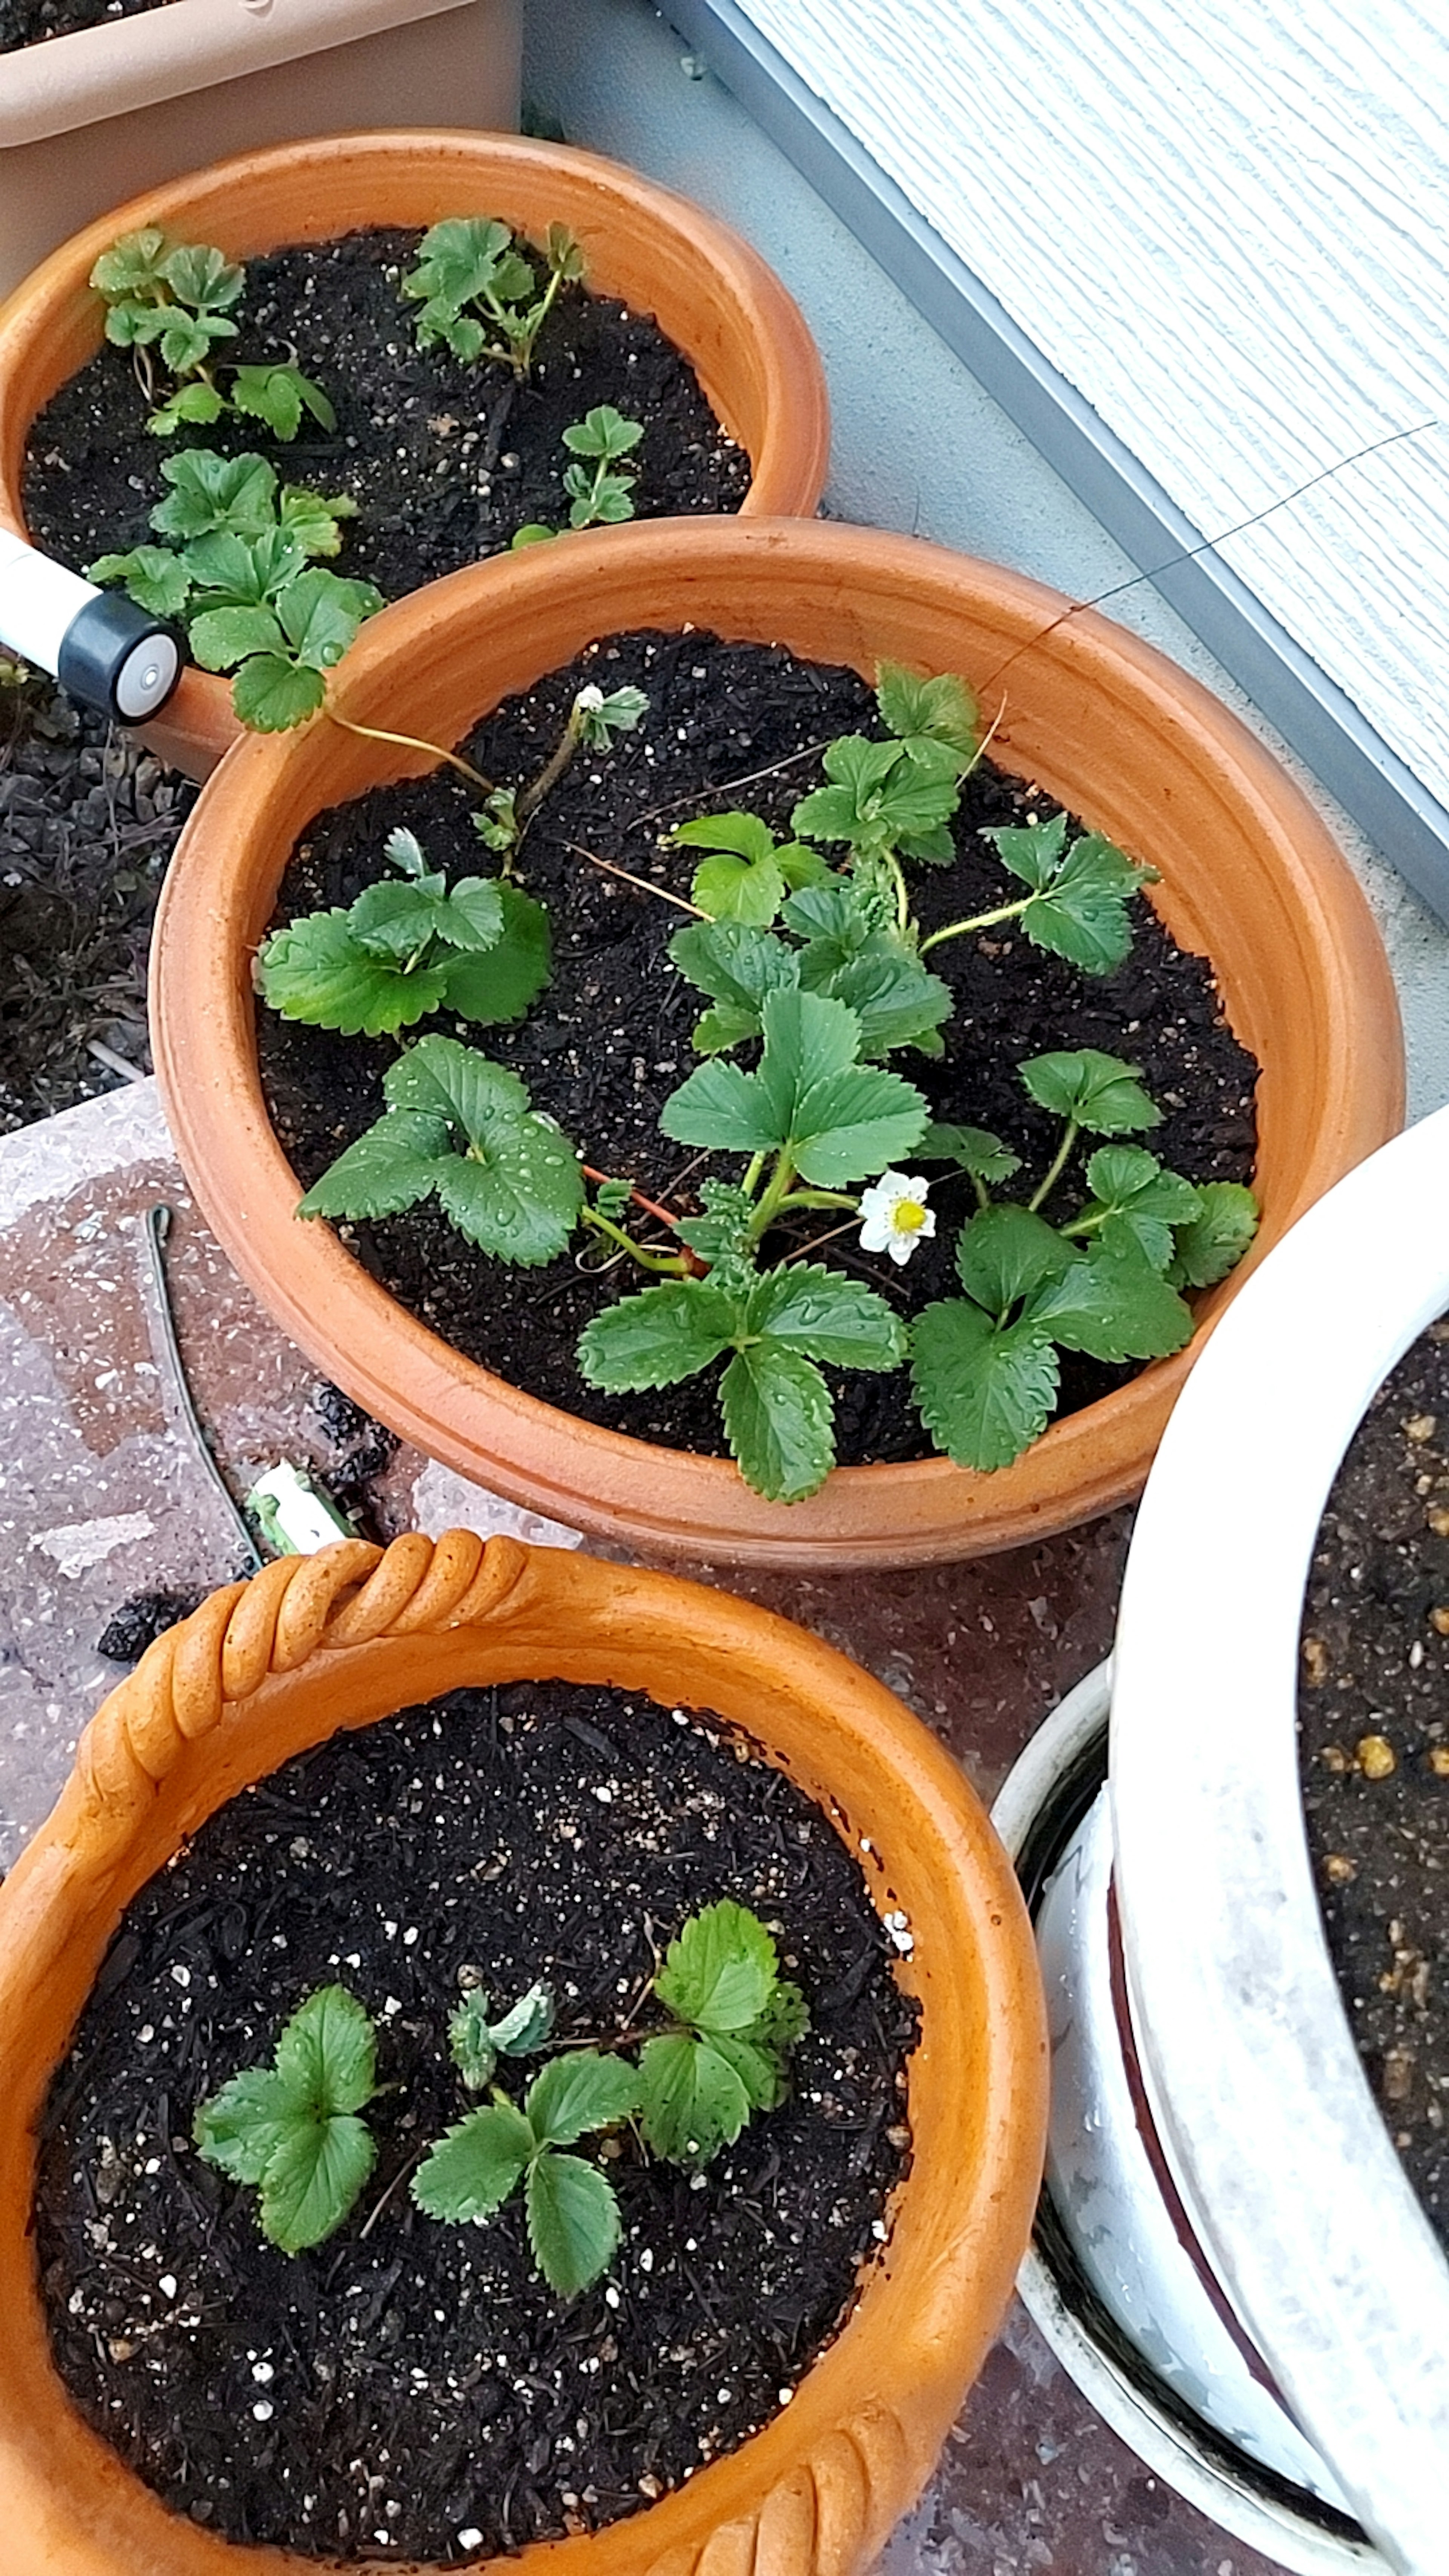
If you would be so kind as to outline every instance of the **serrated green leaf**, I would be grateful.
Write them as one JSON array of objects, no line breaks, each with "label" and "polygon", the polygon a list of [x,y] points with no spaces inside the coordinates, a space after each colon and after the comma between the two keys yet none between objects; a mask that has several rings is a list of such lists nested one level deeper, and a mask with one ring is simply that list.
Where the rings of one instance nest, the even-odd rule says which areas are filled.
[{"label": "serrated green leaf", "polygon": [[544,2045],[552,2032],[556,2016],[555,1998],[550,1987],[544,1982],[534,1982],[524,1994],[491,2028],[491,2036],[498,2053],[516,2057],[534,2053]]},{"label": "serrated green leaf", "polygon": [[925,834],[944,823],[957,808],[955,755],[944,746],[930,743],[872,743],[861,737],[843,737],[827,746],[822,763],[831,785],[813,792],[794,807],[791,818],[792,832],[809,839],[846,840],[856,849],[880,850],[895,846],[903,836]]},{"label": "serrated green leaf", "polygon": [[861,1054],[871,1060],[903,1046],[924,1044],[950,1015],[955,1005],[949,987],[900,942],[875,934],[866,946],[821,975],[813,945],[802,952],[800,972],[802,988],[822,991],[854,1011],[861,1025]]},{"label": "serrated green leaf", "polygon": [[748,1299],[747,1331],[827,1365],[882,1371],[899,1366],[905,1357],[904,1327],[884,1299],[866,1284],[819,1264],[793,1263],[759,1277]]},{"label": "serrated green leaf", "polygon": [[1198,1185],[1199,1213],[1176,1233],[1174,1253],[1166,1276],[1173,1285],[1199,1289],[1215,1284],[1236,1266],[1256,1233],[1259,1220],[1258,1204],[1252,1191],[1237,1183],[1211,1182]]},{"label": "serrated green leaf", "polygon": [[410,2188],[414,2203],[428,2215],[444,2221],[467,2222],[491,2215],[517,2186],[538,2144],[529,2120],[513,2105],[501,2100],[468,2115],[436,2142],[414,2176]]},{"label": "serrated green leaf", "polygon": [[1039,948],[1061,955],[1090,975],[1104,975],[1120,964],[1130,951],[1133,933],[1127,906],[1141,885],[1155,877],[1155,871],[1138,867],[1102,835],[1085,834],[1069,847],[1049,885],[1029,900],[1020,922],[1025,935]]},{"label": "serrated green leaf", "polygon": [[691,901],[713,919],[727,919],[761,927],[768,926],[775,918],[785,892],[785,878],[771,856],[751,864],[723,852],[705,860],[695,872],[691,886]]},{"label": "serrated green leaf", "polygon": [[335,909],[304,917],[271,935],[258,955],[258,978],[265,1002],[288,1019],[351,1034],[379,1035],[412,1024],[440,1005],[446,987],[444,971],[421,966],[408,972],[359,950],[348,910]]},{"label": "serrated green leaf", "polygon": [[543,1266],[565,1249],[586,1193],[577,1157],[567,1140],[552,1122],[532,1114],[514,1127],[500,1123],[464,1156],[450,1157],[439,1169],[435,1184],[440,1203],[455,1228],[487,1254],[518,1266]]},{"label": "serrated green leaf", "polygon": [[327,432],[336,428],[336,415],[329,398],[318,385],[290,364],[263,364],[236,367],[230,389],[232,405],[239,413],[263,419],[281,442],[290,443],[298,433],[304,408]]},{"label": "serrated green leaf", "polygon": [[747,1258],[749,1229],[754,1210],[752,1199],[738,1186],[714,1180],[705,1180],[700,1187],[703,1214],[681,1221],[678,1229],[681,1239],[707,1263]]},{"label": "serrated green leaf", "polygon": [[1059,1278],[1044,1285],[1031,1300],[1026,1313],[1035,1327],[1050,1334],[1057,1343],[1108,1363],[1167,1356],[1185,1345],[1194,1329],[1191,1311],[1128,1234],[1098,1241],[1085,1259],[1076,1260]]},{"label": "serrated green leaf", "polygon": [[383,844],[383,856],[386,862],[404,876],[421,881],[430,874],[425,854],[416,834],[407,827],[396,827],[388,833]]},{"label": "serrated green leaf", "polygon": [[693,925],[675,934],[668,947],[671,960],[696,988],[706,993],[720,1008],[703,1015],[693,1034],[697,1052],[710,1053],[760,1032],[760,1008],[767,992],[799,982],[800,954],[765,930],[744,923],[722,921]]},{"label": "serrated green leaf", "polygon": [[229,530],[213,530],[185,544],[182,560],[194,582],[209,594],[204,604],[207,609],[267,604],[305,568],[306,558],[296,538],[277,526],[248,537]]},{"label": "serrated green leaf", "polygon": [[775,837],[762,818],[745,811],[731,811],[721,814],[695,818],[674,827],[668,837],[677,846],[734,855],[752,866],[775,855]]},{"label": "serrated green leaf", "polygon": [[307,557],[334,557],[340,549],[342,534],[340,520],[357,515],[358,503],[347,495],[323,496],[303,486],[285,486],[277,501],[278,520],[283,531],[294,538]]},{"label": "serrated green leaf", "polygon": [[161,281],[167,252],[164,231],[150,226],[122,236],[98,257],[89,274],[89,284],[108,297],[121,297],[156,288]]},{"label": "serrated green leaf", "polygon": [[709,2045],[738,2076],[749,2100],[751,2112],[772,2110],[784,2099],[788,2090],[787,2078],[780,2058],[747,2034],[712,2034]]},{"label": "serrated green leaf", "polygon": [[755,1914],[732,1899],[721,1899],[689,1918],[669,1945],[664,1966],[656,1975],[654,1992],[676,2019],[708,2034],[746,2031],[763,2013],[778,1980],[778,1954],[773,1936]]},{"label": "serrated green leaf", "polygon": [[440,1166],[450,1159],[448,1125],[442,1119],[404,1111],[392,1111],[345,1149],[298,1203],[298,1217],[371,1218],[400,1213],[417,1204],[435,1188]]},{"label": "serrated green leaf", "polygon": [[1198,1213],[1200,1202],[1197,1190],[1181,1176],[1165,1170],[1156,1157],[1137,1147],[1108,1145],[1097,1149],[1087,1164],[1087,1181],[1094,1195],[1081,1211],[1077,1224],[1095,1230],[1110,1218],[1122,1218],[1154,1268],[1164,1272],[1174,1252],[1174,1227],[1188,1225]]},{"label": "serrated green leaf", "polygon": [[816,957],[828,957],[834,965],[866,948],[875,936],[892,925],[888,907],[883,913],[875,891],[858,872],[844,878],[827,869],[820,878],[792,895],[781,916],[787,928],[809,942]]},{"label": "serrated green leaf", "polygon": [[314,1991],[291,2017],[279,2037],[275,2053],[276,2069],[288,2091],[305,2100],[321,2116],[360,2111],[371,2100],[375,2087],[375,2035],[372,2019],[360,2002],[343,1986],[334,1984]]},{"label": "serrated green leaf", "polygon": [[1038,891],[1051,883],[1065,854],[1068,817],[1060,811],[1047,820],[1024,826],[986,828],[981,835],[992,843],[1006,868],[1031,888]]},{"label": "serrated green leaf", "polygon": [[216,343],[236,336],[237,326],[223,315],[204,313],[195,315],[173,310],[167,314],[165,327],[160,334],[159,345],[163,362],[174,375],[183,375],[204,364]]},{"label": "serrated green leaf", "polygon": [[249,730],[266,733],[292,729],[316,712],[324,702],[325,684],[320,673],[301,668],[276,654],[256,655],[238,667],[232,686],[232,703],[239,721]]},{"label": "serrated green leaf", "polygon": [[288,2132],[271,2155],[262,2180],[259,2213],[263,2234],[284,2252],[294,2255],[326,2239],[343,2223],[359,2196],[375,2162],[376,2146],[365,2124],[353,2115],[342,2114],[311,2121]]},{"label": "serrated green leaf", "polygon": [[148,416],[146,425],[149,433],[161,437],[172,436],[178,428],[188,425],[209,426],[221,417],[226,408],[224,399],[215,387],[202,380],[179,386],[170,397]]},{"label": "serrated green leaf", "polygon": [[168,252],[161,264],[161,273],[175,296],[183,303],[209,314],[232,307],[239,300],[245,288],[245,270],[240,264],[229,262],[221,251],[210,245],[178,245]]},{"label": "serrated green leaf", "polygon": [[752,2108],[750,2094],[737,2069],[709,2042],[680,2034],[649,2039],[641,2053],[639,2069],[642,2089],[641,2130],[650,2152],[670,2162],[702,2167],[725,2145],[732,2142],[748,2122]]},{"label": "serrated green leaf", "polygon": [[956,1253],[956,1270],[967,1293],[993,1317],[1003,1318],[1013,1304],[1047,1280],[1060,1276],[1075,1259],[1073,1247],[1044,1219],[1023,1207],[1007,1204],[984,1208],[963,1226]]},{"label": "serrated green leaf", "polygon": [[597,749],[611,748],[614,735],[635,731],[648,709],[649,700],[646,694],[631,686],[625,686],[602,695],[596,705],[591,702],[589,690],[581,691],[575,700],[573,713],[578,719],[582,742]]},{"label": "serrated green leaf", "polygon": [[577,1362],[587,1383],[617,1393],[677,1384],[707,1367],[732,1343],[742,1322],[742,1307],[734,1297],[710,1281],[685,1279],[663,1283],[619,1300],[591,1320],[580,1337]]},{"label": "serrated green leaf", "polygon": [[568,2146],[584,2134],[616,2125],[633,2116],[639,2104],[639,2081],[635,2068],[620,2057],[589,2049],[564,2053],[553,2059],[534,2080],[525,2097],[524,2109],[537,2141],[554,2146]]},{"label": "serrated green leaf", "polygon": [[787,987],[768,993],[760,1010],[765,1046],[758,1072],[713,1062],[700,1067],[667,1101],[659,1119],[663,1133],[680,1143],[749,1152],[784,1148],[808,1183],[834,1188],[879,1170],[911,1150],[927,1120],[923,1097],[897,1075],[856,1064],[861,1042],[860,1022],[842,1003]]},{"label": "serrated green leaf", "polygon": [[341,578],[322,567],[312,567],[297,575],[276,598],[277,612],[298,661],[308,669],[323,673],[335,666],[365,618],[381,607],[381,596],[371,584]]},{"label": "serrated green leaf", "polygon": [[204,2159],[238,2183],[259,2185],[270,2157],[300,2108],[274,2067],[242,2070],[197,2108],[193,2124],[193,2140]]},{"label": "serrated green leaf", "polygon": [[936,1445],[958,1465],[987,1473],[1008,1466],[1045,1429],[1056,1403],[1059,1381],[1056,1353],[1047,1332],[1021,1320],[1003,1329],[979,1306],[954,1298],[929,1305],[911,1326],[913,1392],[922,1418]]},{"label": "serrated green leaf", "polygon": [[569,425],[562,432],[562,442],[573,454],[610,460],[628,453],[638,445],[644,434],[642,423],[624,417],[610,404],[591,407],[582,422]]},{"label": "serrated green leaf", "polygon": [[552,974],[550,919],[543,905],[507,881],[496,881],[501,910],[502,933],[484,955],[472,955],[460,950],[441,963],[445,1005],[479,1026],[504,1025],[521,1020]]},{"label": "serrated green leaf", "polygon": [[967,1125],[931,1122],[915,1151],[923,1160],[949,1160],[987,1185],[1006,1181],[1020,1168],[1021,1158],[990,1132]]},{"label": "serrated green leaf", "polygon": [[497,2043],[488,2021],[489,1997],[486,1989],[477,1986],[468,1992],[461,2003],[448,2018],[449,2048],[465,2089],[475,2093],[483,2090],[492,2076],[498,2055]]},{"label": "serrated green leaf", "polygon": [[141,545],[124,554],[114,553],[101,556],[86,567],[85,578],[101,585],[116,581],[123,582],[130,597],[150,615],[176,619],[183,613],[191,590],[190,575],[181,559],[162,548]]},{"label": "serrated green leaf", "polygon": [[229,670],[255,654],[276,654],[285,651],[285,640],[271,607],[261,605],[208,608],[191,618],[188,632],[193,656],[203,669],[215,672]]},{"label": "serrated green leaf", "polygon": [[598,2169],[578,2157],[551,2151],[539,2157],[530,2168],[526,2188],[526,2208],[530,2247],[539,2271],[558,2296],[569,2297],[588,2287],[605,2272],[622,2234],[617,2198],[610,2184]]},{"label": "serrated green leaf", "polygon": [[792,1502],[819,1490],[834,1463],[833,1402],[825,1381],[811,1359],[771,1341],[737,1352],[724,1373],[720,1390],[724,1424],[732,1452],[748,1485],[769,1501]]},{"label": "serrated green leaf", "polygon": [[215,529],[228,529],[242,535],[260,535],[274,524],[273,500],[277,485],[276,472],[264,457],[250,453],[226,459],[198,447],[164,459],[161,466],[162,476],[173,488],[150,513],[150,523],[157,532],[187,541]]},{"label": "serrated green leaf", "polygon": [[976,700],[963,681],[953,673],[921,678],[899,664],[883,663],[878,667],[876,695],[882,721],[897,738],[924,737],[948,746],[962,768],[974,758],[979,740],[980,720]]},{"label": "serrated green leaf", "polygon": [[782,2058],[810,2027],[810,2012],[804,1995],[796,1983],[783,1979],[778,1981],[759,2020],[741,2035],[762,2050]]},{"label": "serrated green leaf", "polygon": [[1054,1114],[1072,1120],[1090,1132],[1110,1136],[1149,1129],[1161,1123],[1161,1114],[1139,1082],[1140,1068],[1091,1048],[1073,1051],[1055,1051],[1021,1063],[1017,1069],[1030,1096]]}]

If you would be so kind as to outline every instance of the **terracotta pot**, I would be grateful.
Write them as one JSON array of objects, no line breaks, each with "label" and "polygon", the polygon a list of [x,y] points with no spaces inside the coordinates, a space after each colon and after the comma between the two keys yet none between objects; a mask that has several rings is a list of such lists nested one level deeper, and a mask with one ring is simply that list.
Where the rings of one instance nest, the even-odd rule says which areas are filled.
[{"label": "terracotta pot", "polygon": [[[742,510],[754,514],[812,513],[823,488],[829,453],[828,401],[818,353],[796,305],[769,267],[738,235],[688,201],[603,158],[572,148],[484,133],[403,131],[353,134],[249,153],[140,195],[77,234],[38,268],[0,311],[0,525],[26,536],[19,491],[26,440],[37,413],[102,344],[104,307],[87,282],[95,260],[121,233],[153,225],[242,259],[369,226],[425,226],[450,215],[478,212],[540,237],[554,220],[569,225],[585,251],[588,284],[653,317],[690,362],[720,421],[749,456],[754,474]],[[142,730],[151,749],[195,777],[205,777],[239,733],[226,680],[192,669],[159,722]]]},{"label": "terracotta pot", "polygon": [[888,1692],[826,1646],[768,1612],[676,1580],[455,1530],[436,1543],[409,1535],[386,1551],[347,1541],[226,1588],[154,1646],[87,1728],[63,1797],[0,1891],[0,2290],[7,2329],[0,2361],[0,2475],[11,2565],[29,2576],[298,2576],[319,2561],[225,2544],[165,2510],[73,2412],[50,2363],[29,2232],[36,2118],[123,1907],[199,1823],[238,1788],[331,1734],[461,1686],[543,1676],[615,1684],[736,1720],[829,1814],[868,1870],[876,1904],[906,1909],[916,1941],[900,1979],[921,2000],[921,2039],[909,2063],[910,2173],[895,2202],[889,2240],[844,2328],[769,2426],[656,2506],[600,2535],[539,2545],[505,2563],[567,2576],[724,2576],[754,2566],[784,2576],[854,2576],[919,2491],[1002,2316],[1028,2235],[1040,2168],[1045,2109],[1043,2010],[1030,1930],[1007,1859],[953,1760]]},{"label": "terracotta pot", "polygon": [[214,157],[306,135],[368,129],[384,121],[513,129],[518,115],[521,32],[519,0],[288,0],[281,9],[249,0],[176,0],[165,9],[99,23],[4,56],[0,80],[0,298],[51,250],[120,199],[189,171],[203,147]]},{"label": "terracotta pot", "polygon": [[1065,605],[1034,583],[912,540],[838,525],[698,520],[583,534],[451,578],[369,623],[338,676],[339,712],[451,745],[497,702],[615,630],[693,624],[872,673],[880,657],[966,676],[995,708],[991,676],[1010,662],[996,756],[1163,872],[1150,898],[1179,942],[1211,957],[1234,1031],[1259,1060],[1259,1242],[1233,1277],[1198,1301],[1199,1329],[1188,1349],[1050,1430],[1015,1466],[987,1476],[942,1459],[836,1470],[814,1498],[786,1507],[753,1495],[729,1460],[664,1450],[580,1422],[469,1363],[387,1297],[324,1225],[294,1220],[299,1187],[267,1120],[256,1070],[250,963],[295,839],[318,810],[434,764],[317,720],[294,737],[241,744],[195,810],[163,893],[152,949],[153,1051],[175,1144],[208,1219],[247,1280],[294,1339],[365,1407],[461,1473],[572,1526],[700,1559],[835,1569],[959,1558],[1014,1546],[1105,1512],[1139,1491],[1172,1403],[1210,1325],[1293,1218],[1400,1123],[1403,1060],[1394,987],[1365,900],[1323,827],[1276,763],[1218,703],[1155,651],[1096,615],[1080,615],[1013,659]]}]

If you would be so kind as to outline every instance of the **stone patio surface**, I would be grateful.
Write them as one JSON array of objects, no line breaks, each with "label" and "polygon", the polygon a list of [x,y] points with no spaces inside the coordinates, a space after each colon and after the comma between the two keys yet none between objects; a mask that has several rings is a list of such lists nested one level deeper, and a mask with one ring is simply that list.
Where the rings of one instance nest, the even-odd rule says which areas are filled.
[{"label": "stone patio surface", "polygon": [[[61,1787],[79,1729],[120,1674],[95,1643],[116,1608],[140,1590],[220,1585],[239,1570],[238,1536],[186,1432],[168,1368],[146,1241],[146,1211],[168,1206],[167,1274],[185,1366],[202,1420],[234,1494],[283,1456],[327,1474],[336,1454],[313,1404],[317,1374],[262,1313],[199,1219],[171,1152],[153,1080],[144,1080],[0,1141],[0,1857],[8,1866]],[[1222,2536],[1153,2477],[1096,2421],[1018,2307],[1012,2311],[927,2496],[886,2547],[879,2576],[1272,2576],[1270,2562]],[[1101,1658],[1110,1641],[1130,1521],[1122,1513],[1078,1533],[976,1564],[869,1576],[729,1575],[691,1568],[799,1620],[877,1674],[944,1738],[989,1801],[1021,1746],[1059,1696]],[[403,1447],[382,1489],[389,1531],[457,1524],[573,1547],[577,1534],[514,1508]]]}]

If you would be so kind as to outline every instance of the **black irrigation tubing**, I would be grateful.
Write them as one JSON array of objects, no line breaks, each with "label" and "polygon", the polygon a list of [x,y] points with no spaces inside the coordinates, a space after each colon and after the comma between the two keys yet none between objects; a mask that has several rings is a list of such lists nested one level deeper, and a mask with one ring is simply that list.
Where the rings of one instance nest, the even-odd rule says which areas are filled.
[{"label": "black irrigation tubing", "polygon": [[169,1293],[164,1248],[173,1213],[167,1205],[158,1203],[145,1211],[144,1238],[152,1283],[155,1291],[163,1344],[175,1394],[193,1447],[236,1532],[248,1573],[259,1571],[265,1562],[246,1519],[227,1485],[204,1434],[183,1365]]}]

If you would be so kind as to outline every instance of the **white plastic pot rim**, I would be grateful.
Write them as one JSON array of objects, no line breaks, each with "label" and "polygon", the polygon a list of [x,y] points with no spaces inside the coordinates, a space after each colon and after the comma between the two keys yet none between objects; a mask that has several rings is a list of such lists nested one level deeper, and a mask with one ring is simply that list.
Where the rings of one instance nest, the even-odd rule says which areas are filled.
[{"label": "white plastic pot rim", "polygon": [[1146,1489],[1129,1557],[1115,1656],[1110,1753],[1117,1877],[1134,2017],[1154,2117],[1207,2252],[1295,2412],[1391,2564],[1409,2576],[1442,2576],[1449,2519],[1449,2268],[1406,2180],[1361,2069],[1322,1933],[1299,1795],[1295,1714],[1303,1592],[1322,1510],[1345,1448],[1383,1376],[1449,1301],[1449,1109],[1375,1153],[1298,1222],[1225,1314],[1176,1407]]},{"label": "white plastic pot rim", "polygon": [[4,55],[0,77],[0,151],[28,145],[367,37],[465,5],[467,0],[172,0],[172,5],[94,26]]}]

